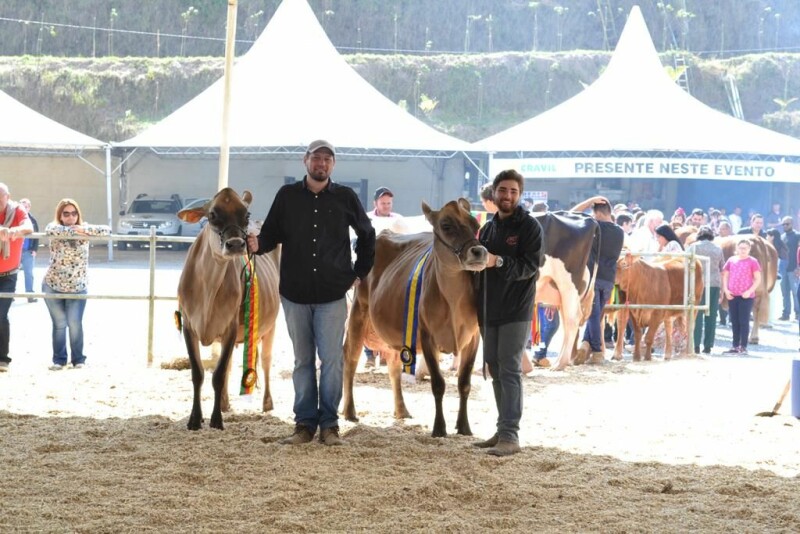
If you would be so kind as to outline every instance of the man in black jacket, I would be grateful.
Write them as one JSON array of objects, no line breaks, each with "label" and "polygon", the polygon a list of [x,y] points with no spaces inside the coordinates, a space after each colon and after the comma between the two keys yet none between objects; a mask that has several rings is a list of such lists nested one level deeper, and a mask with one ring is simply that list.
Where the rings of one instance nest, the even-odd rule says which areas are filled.
[{"label": "man in black jacket", "polygon": [[[304,158],[307,173],[302,181],[283,186],[276,195],[259,236],[248,235],[248,248],[254,254],[264,254],[282,244],[279,290],[288,330],[293,345],[295,357],[293,380],[295,391],[294,409],[296,426],[293,434],[280,443],[294,445],[311,442],[319,427],[321,441],[326,445],[341,445],[338,424],[338,407],[342,396],[343,376],[343,338],[347,313],[346,292],[369,273],[373,265],[375,249],[375,232],[355,192],[334,182],[330,179],[335,163],[335,148],[325,140],[310,143]],[[353,228],[357,237],[355,247],[357,260],[352,265],[349,228]],[[319,379],[317,383],[316,359],[318,353],[321,363]]]},{"label": "man in black jacket", "polygon": [[512,169],[498,174],[493,183],[493,197],[498,210],[494,217],[481,228],[478,240],[489,250],[487,269],[482,275],[479,293],[479,321],[483,338],[484,357],[490,373],[498,412],[497,431],[490,439],[474,444],[480,448],[488,448],[488,453],[497,456],[511,455],[520,451],[518,434],[523,404],[522,377],[520,357],[529,336],[534,304],[535,286],[543,259],[543,246],[542,229],[538,221],[532,217],[519,205],[524,183],[522,175]]}]

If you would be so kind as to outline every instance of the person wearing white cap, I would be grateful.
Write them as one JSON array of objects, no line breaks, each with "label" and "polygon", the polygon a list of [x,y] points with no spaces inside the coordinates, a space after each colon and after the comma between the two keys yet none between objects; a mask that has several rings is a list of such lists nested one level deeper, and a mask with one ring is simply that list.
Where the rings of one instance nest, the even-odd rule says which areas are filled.
[{"label": "person wearing white cap", "polygon": [[[335,148],[326,140],[317,140],[309,144],[303,159],[307,173],[302,181],[285,185],[277,193],[259,235],[248,235],[248,249],[255,254],[266,253],[281,245],[279,293],[295,355],[293,374],[295,426],[293,435],[282,440],[283,444],[296,445],[311,442],[320,428],[320,441],[326,445],[342,445],[338,424],[338,407],[342,396],[343,368],[343,343],[347,306],[345,295],[349,289],[365,278],[373,266],[375,249],[375,232],[356,194],[351,188],[337,184],[330,178],[336,163]],[[351,264],[350,227],[356,234],[356,262]],[[321,364],[319,378],[317,382],[316,358],[318,353]]]}]

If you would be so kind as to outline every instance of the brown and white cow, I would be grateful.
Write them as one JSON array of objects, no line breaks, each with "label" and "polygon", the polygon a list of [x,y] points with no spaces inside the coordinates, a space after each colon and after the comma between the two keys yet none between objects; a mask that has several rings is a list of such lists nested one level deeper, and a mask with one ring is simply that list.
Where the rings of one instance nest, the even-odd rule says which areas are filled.
[{"label": "brown and white cow", "polygon": [[470,213],[470,203],[464,198],[448,203],[436,212],[423,202],[421,209],[434,231],[407,235],[384,231],[377,237],[375,262],[372,270],[356,289],[348,321],[344,350],[345,357],[343,403],[346,420],[357,421],[353,397],[353,381],[361,349],[368,331],[373,330],[376,336],[368,343],[386,355],[395,401],[395,418],[410,417],[402,396],[400,383],[401,365],[399,354],[404,345],[405,332],[404,305],[410,274],[427,250],[432,250],[424,264],[419,301],[416,352],[422,352],[431,376],[431,383],[436,409],[432,435],[437,438],[447,435],[442,406],[445,382],[438,364],[440,352],[459,356],[458,385],[460,401],[456,427],[458,434],[471,435],[467,412],[471,375],[480,338],[476,305],[477,272],[485,269],[488,251],[477,241],[478,222]]},{"label": "brown and white cow", "polygon": [[[191,365],[194,394],[192,409],[187,425],[188,430],[200,430],[203,421],[200,400],[201,387],[204,379],[204,370],[200,357],[198,342],[207,347],[216,341],[221,342],[221,354],[212,379],[215,396],[210,423],[211,428],[223,429],[222,412],[229,408],[227,385],[234,345],[244,340],[243,316],[244,312],[244,267],[248,260],[246,240],[249,215],[248,209],[253,197],[248,190],[240,197],[233,189],[224,188],[202,208],[181,211],[178,216],[186,222],[196,222],[205,216],[208,222],[188,251],[178,288],[179,303],[181,311],[184,337]],[[276,319],[279,307],[278,284],[278,266],[279,252],[250,259],[254,263],[258,281],[259,295],[259,314],[258,335],[260,342],[264,392],[262,407],[265,412],[273,408],[269,385],[269,374]]]},{"label": "brown and white cow", "polygon": [[[618,260],[616,281],[620,289],[625,295],[625,302],[630,304],[653,305],[682,305],[684,301],[684,261],[681,257],[650,262],[628,254]],[[670,360],[673,354],[672,341],[673,321],[685,313],[679,310],[639,309],[620,308],[616,314],[618,332],[623,333],[630,314],[634,335],[633,361],[641,361],[642,333],[646,327],[644,360],[651,360],[654,337],[660,325],[664,323],[666,336],[664,356],[665,360]],[[695,304],[699,306],[702,300],[703,286],[702,266],[700,260],[695,260]],[[625,336],[619,335],[615,347],[614,360],[621,360]]]},{"label": "brown and white cow", "polygon": [[590,315],[594,296],[594,285],[596,273],[590,273],[587,267],[589,257],[595,237],[599,234],[597,221],[587,215],[575,212],[560,211],[533,214],[542,226],[545,260],[540,269],[536,287],[536,302],[559,307],[561,327],[563,331],[563,341],[559,355],[551,369],[562,370],[570,363],[574,355],[579,329],[586,321]]},{"label": "brown and white cow", "polygon": [[[759,326],[769,322],[770,294],[777,281],[777,274],[778,254],[774,246],[766,240],[756,235],[734,235],[720,238],[715,238],[714,242],[722,248],[725,260],[736,254],[736,243],[743,239],[748,239],[751,244],[750,255],[759,261],[762,271],[762,282],[756,290],[752,313],[753,317],[753,325],[751,329],[749,343],[754,344],[759,344]],[[726,300],[722,291],[722,305],[727,310],[727,298]]]}]

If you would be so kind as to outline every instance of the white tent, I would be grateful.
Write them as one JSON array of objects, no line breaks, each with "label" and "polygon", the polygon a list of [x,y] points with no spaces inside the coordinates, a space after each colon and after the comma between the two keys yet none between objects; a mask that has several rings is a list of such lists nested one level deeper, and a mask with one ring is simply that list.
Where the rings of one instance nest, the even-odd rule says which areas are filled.
[{"label": "white tent", "polygon": [[4,92],[0,90],[0,114],[3,118],[0,122],[0,151],[4,153],[78,153],[84,150],[98,150],[104,147],[105,143],[71,129],[51,119],[42,115],[13,98]]},{"label": "white tent", "polygon": [[741,180],[799,181],[800,140],[765,129],[717,111],[694,98],[676,84],[662,66],[639,8],[634,6],[607,69],[594,83],[573,98],[529,120],[474,144],[474,149],[495,153],[490,174],[498,169],[516,167],[528,178],[687,178]]},{"label": "white tent", "polygon": [[[50,215],[60,198],[71,197],[83,202],[83,212],[87,220],[98,223],[105,221],[111,223],[112,192],[110,182],[110,148],[108,144],[71,129],[31,109],[0,90],[0,180],[7,184],[14,198],[30,197],[34,212]],[[87,175],[84,164],[88,165],[93,170]],[[97,179],[97,174],[105,176],[104,183]]]},{"label": "white tent", "polygon": [[[231,154],[266,154],[301,153],[309,142],[317,138],[328,139],[335,144],[339,155],[386,155],[451,157],[454,153],[470,148],[467,143],[439,132],[417,119],[384,96],[354,71],[339,54],[328,38],[306,0],[284,0],[255,44],[236,64],[233,70],[230,121],[230,138]],[[157,124],[131,139],[114,145],[127,148],[146,147],[157,153],[217,153],[221,140],[223,82],[221,78],[199,95]]]}]

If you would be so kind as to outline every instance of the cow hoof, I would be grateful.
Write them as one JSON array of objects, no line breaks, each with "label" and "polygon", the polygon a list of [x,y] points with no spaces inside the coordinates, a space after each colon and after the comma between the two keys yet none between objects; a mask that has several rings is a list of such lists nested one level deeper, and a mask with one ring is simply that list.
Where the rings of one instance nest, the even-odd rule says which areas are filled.
[{"label": "cow hoof", "polygon": [[591,347],[587,341],[583,341],[579,348],[577,350],[574,359],[574,365],[581,365],[585,363],[588,357],[591,352]]},{"label": "cow hoof", "polygon": [[197,431],[201,429],[202,427],[202,419],[199,421],[192,421],[191,418],[187,424],[187,429],[191,431]]},{"label": "cow hoof", "polygon": [[623,359],[622,355],[619,355],[615,354],[612,356],[612,360],[616,361],[620,361]]},{"label": "cow hoof", "polygon": [[757,338],[752,338],[754,339],[750,339],[748,343],[752,345],[758,345],[759,343],[759,339]]},{"label": "cow hoof", "polygon": [[399,411],[395,412],[395,418],[398,419],[408,419],[412,418],[411,414],[405,409],[401,410],[403,411]]}]

